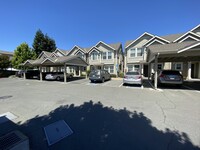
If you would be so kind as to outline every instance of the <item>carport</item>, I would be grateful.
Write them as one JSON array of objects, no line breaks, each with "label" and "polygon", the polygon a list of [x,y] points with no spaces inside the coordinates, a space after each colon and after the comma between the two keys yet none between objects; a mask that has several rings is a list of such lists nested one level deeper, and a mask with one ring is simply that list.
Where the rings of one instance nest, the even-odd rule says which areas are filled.
[{"label": "carport", "polygon": [[[157,89],[157,83],[158,69],[157,67],[158,63],[163,62],[161,63],[170,62],[185,62],[188,64],[187,67],[187,79],[191,79],[191,62],[195,61],[199,63],[200,61],[200,41],[187,41],[189,42],[175,43],[168,44],[162,45],[154,45],[147,47],[147,61],[149,65],[148,78],[150,78],[151,74],[151,64],[154,63],[154,71],[155,75],[154,84],[154,88]],[[197,70],[200,72],[200,69]]]},{"label": "carport", "polygon": [[[67,66],[75,66],[79,67],[79,75],[81,74],[81,70],[80,67],[87,67],[88,65],[88,63],[79,56],[78,56],[72,55],[74,56],[64,56],[60,57],[48,58],[42,59],[42,58],[34,60],[28,60],[22,64],[22,66],[27,67],[39,67],[40,75],[40,79],[42,82],[42,67],[64,67],[64,72],[63,70],[64,76],[64,82],[67,82],[67,74],[66,70]],[[25,75],[24,73],[24,77],[25,79]],[[86,77],[87,79],[87,75],[86,73]]]}]

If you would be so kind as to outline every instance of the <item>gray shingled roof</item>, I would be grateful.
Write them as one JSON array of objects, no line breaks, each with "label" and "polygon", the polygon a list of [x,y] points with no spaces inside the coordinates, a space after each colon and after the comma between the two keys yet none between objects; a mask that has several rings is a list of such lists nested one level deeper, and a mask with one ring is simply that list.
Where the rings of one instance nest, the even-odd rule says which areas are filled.
[{"label": "gray shingled roof", "polygon": [[126,47],[130,44],[136,40],[128,40],[130,41],[126,41],[125,46]]},{"label": "gray shingled roof", "polygon": [[198,41],[189,41],[187,42],[177,43],[173,43],[162,45],[161,44],[157,45],[152,45],[148,47],[147,48],[148,52],[148,56],[147,61],[149,61],[153,58],[155,54],[159,53],[160,54],[177,54],[178,51],[182,49],[186,48],[200,42],[200,41],[196,42]]},{"label": "gray shingled roof", "polygon": [[[42,59],[42,58],[34,60],[29,60],[27,61],[22,65],[27,66],[37,66],[41,65],[56,66],[64,65],[64,63],[67,63],[69,65],[84,66],[87,66],[88,65],[85,60],[84,60],[78,56],[74,55],[70,55],[72,56],[65,56],[54,58],[50,58]],[[46,59],[52,60],[44,63],[41,63],[45,60],[48,60]]]},{"label": "gray shingled roof", "polygon": [[51,52],[43,51],[44,54],[46,54],[46,56],[50,57],[52,53]]},{"label": "gray shingled roof", "polygon": [[68,54],[70,50],[68,50],[58,49],[61,51],[66,55]]},{"label": "gray shingled roof", "polygon": [[116,50],[118,50],[120,48],[121,44],[119,41],[119,43],[107,44]]},{"label": "gray shingled roof", "polygon": [[0,54],[13,55],[14,55],[14,52],[6,51],[0,50]]},{"label": "gray shingled roof", "polygon": [[178,34],[173,34],[162,36],[160,36],[160,37],[165,39],[171,42],[172,42],[180,37],[186,33],[180,33]]}]

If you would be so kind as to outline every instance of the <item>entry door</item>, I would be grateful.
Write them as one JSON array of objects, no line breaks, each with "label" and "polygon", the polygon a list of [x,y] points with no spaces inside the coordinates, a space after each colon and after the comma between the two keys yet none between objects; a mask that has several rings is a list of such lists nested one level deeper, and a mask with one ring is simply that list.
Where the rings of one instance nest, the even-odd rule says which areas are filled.
[{"label": "entry door", "polygon": [[191,78],[195,78],[195,64],[191,64]]},{"label": "entry door", "polygon": [[144,72],[143,73],[144,77],[148,77],[148,65],[144,65]]}]

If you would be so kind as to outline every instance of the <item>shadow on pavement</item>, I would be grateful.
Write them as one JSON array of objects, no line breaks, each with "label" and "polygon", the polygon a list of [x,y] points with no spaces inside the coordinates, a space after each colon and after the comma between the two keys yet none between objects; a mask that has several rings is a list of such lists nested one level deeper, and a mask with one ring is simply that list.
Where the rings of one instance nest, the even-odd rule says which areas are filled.
[{"label": "shadow on pavement", "polygon": [[[186,133],[182,133],[168,129],[161,131],[157,129],[151,125],[151,121],[141,113],[135,111],[131,112],[125,109],[117,110],[111,107],[105,107],[100,103],[94,103],[91,101],[83,104],[79,106],[69,105],[61,106],[51,112],[45,116],[37,116],[29,120],[22,124],[21,123],[15,124],[11,122],[0,124],[0,128],[1,134],[17,129],[21,131],[29,137],[31,149],[50,149],[61,150],[65,149],[76,150],[144,150],[195,150],[200,149],[193,145],[190,140]],[[43,127],[54,122],[62,119],[66,121],[73,131],[74,133],[70,136],[65,138],[52,146],[48,147],[46,139],[44,132]]]}]

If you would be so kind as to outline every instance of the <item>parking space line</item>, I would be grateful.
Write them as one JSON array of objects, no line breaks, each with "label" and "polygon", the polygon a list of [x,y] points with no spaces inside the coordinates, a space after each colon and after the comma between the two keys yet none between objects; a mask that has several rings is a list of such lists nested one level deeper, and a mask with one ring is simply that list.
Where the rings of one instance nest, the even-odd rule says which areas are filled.
[{"label": "parking space line", "polygon": [[120,87],[124,84],[122,82],[118,87]]},{"label": "parking space line", "polygon": [[154,87],[150,81],[148,79],[148,82],[153,89],[154,89]]}]

